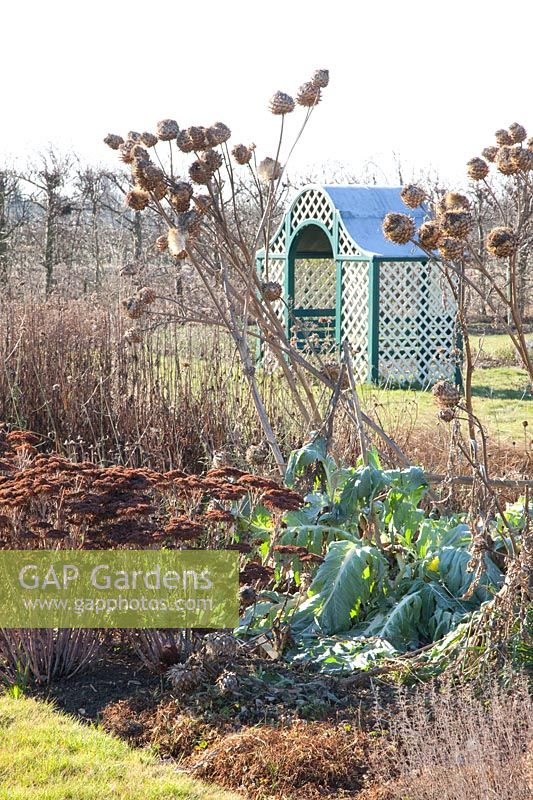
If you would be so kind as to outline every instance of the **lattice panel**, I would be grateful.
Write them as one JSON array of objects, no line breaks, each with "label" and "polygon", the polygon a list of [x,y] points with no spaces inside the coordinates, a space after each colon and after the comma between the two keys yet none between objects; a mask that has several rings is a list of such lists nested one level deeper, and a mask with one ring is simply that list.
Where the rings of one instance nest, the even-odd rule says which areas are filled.
[{"label": "lattice panel", "polygon": [[354,367],[358,379],[362,382],[366,381],[368,377],[368,351],[369,283],[368,262],[343,262],[342,307],[342,340],[347,339],[350,345]]},{"label": "lattice panel", "polygon": [[451,292],[441,285],[440,274],[437,265],[423,265],[419,263],[396,262],[380,264],[379,368],[380,380],[396,383],[417,383],[427,386],[442,378],[453,380],[455,369],[454,356],[455,340],[455,307]]},{"label": "lattice panel", "polygon": [[294,266],[294,308],[317,309],[334,308],[336,299],[336,268],[334,259],[321,260],[317,259],[295,259]]},{"label": "lattice panel", "polygon": [[[285,305],[284,303],[285,293],[285,258],[276,258],[270,257],[268,261],[268,280],[270,281],[279,283],[283,288],[283,293],[280,299],[272,303],[272,305],[277,317],[283,321]],[[265,281],[267,278],[266,273],[263,277]]]},{"label": "lattice panel", "polygon": [[346,230],[345,226],[341,220],[339,220],[338,227],[338,249],[339,255],[348,256],[353,256],[358,258],[362,258],[364,257],[360,250],[356,246]]},{"label": "lattice panel", "polygon": [[315,355],[327,356],[336,352],[337,347],[335,335],[335,316],[326,316],[322,317],[299,317],[294,320],[291,329],[291,343],[300,349],[304,355],[312,360]]},{"label": "lattice panel", "polygon": [[333,233],[333,224],[334,214],[333,207],[329,198],[325,193],[317,189],[311,189],[302,193],[297,199],[291,213],[291,233],[296,229],[301,222],[308,220],[316,220],[321,221],[330,232]]},{"label": "lattice panel", "polygon": [[272,255],[285,255],[286,249],[286,235],[285,224],[283,224],[281,228],[277,234],[272,240],[270,244],[269,253]]}]

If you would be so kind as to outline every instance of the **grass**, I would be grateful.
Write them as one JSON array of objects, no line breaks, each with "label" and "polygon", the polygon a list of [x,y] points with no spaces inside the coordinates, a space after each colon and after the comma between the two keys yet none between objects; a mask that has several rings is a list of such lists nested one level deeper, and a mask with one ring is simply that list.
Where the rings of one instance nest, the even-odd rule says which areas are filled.
[{"label": "grass", "polygon": [[5,695],[0,697],[0,800],[110,800],[114,798],[125,800],[237,800],[237,795],[210,787],[178,774],[171,765],[159,762],[153,755],[133,750],[126,744],[93,727],[82,724],[67,715],[56,712],[50,704],[25,697],[17,700]]},{"label": "grass", "polygon": [[[503,445],[524,445],[524,421],[528,421],[528,430],[533,430],[533,405],[527,372],[515,365],[516,361],[508,335],[485,335],[482,346],[484,354],[502,363],[497,366],[478,366],[473,375],[474,410],[488,431],[489,437]],[[400,423],[415,419],[417,424],[431,426],[435,419],[435,408],[430,391],[425,392],[406,389],[380,388],[365,386],[363,392],[365,408],[381,413],[388,423],[385,427],[391,431],[391,419],[396,419]],[[478,346],[479,337],[472,336],[472,344],[475,350]],[[526,445],[530,446],[530,436]]]}]

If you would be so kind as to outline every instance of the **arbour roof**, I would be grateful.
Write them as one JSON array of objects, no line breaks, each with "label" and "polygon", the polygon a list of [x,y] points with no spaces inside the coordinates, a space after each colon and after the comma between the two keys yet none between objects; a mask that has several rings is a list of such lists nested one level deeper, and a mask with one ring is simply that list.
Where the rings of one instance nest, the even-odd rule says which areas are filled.
[{"label": "arbour roof", "polygon": [[[414,244],[398,245],[391,242],[384,237],[382,231],[382,223],[386,214],[390,212],[407,213],[414,218],[417,228],[424,220],[426,211],[422,208],[414,209],[407,208],[400,197],[401,187],[388,187],[349,185],[309,185],[302,188],[292,201],[285,214],[284,220],[290,214],[301,196],[312,190],[322,192],[328,199],[333,209],[338,212],[346,231],[356,247],[367,257],[372,257],[403,260],[414,260],[427,259],[427,254]],[[275,241],[283,227],[284,221],[271,241]],[[309,223],[317,218],[309,216]]]}]

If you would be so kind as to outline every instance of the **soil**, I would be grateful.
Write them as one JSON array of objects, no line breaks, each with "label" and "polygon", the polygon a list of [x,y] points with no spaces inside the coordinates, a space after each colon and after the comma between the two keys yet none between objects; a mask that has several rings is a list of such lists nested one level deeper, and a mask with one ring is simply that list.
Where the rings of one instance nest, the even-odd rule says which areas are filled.
[{"label": "soil", "polygon": [[[234,660],[232,667],[238,677],[239,689],[222,697],[213,680],[209,679],[195,689],[179,695],[179,705],[184,712],[217,725],[231,719],[234,727],[264,722],[283,723],[298,719],[321,720],[358,717],[369,720],[375,709],[375,694],[370,681],[364,673],[354,678],[335,678],[318,674],[308,669],[295,668],[260,658],[247,658]],[[156,711],[159,705],[177,696],[166,676],[151,673],[133,654],[103,651],[101,658],[87,670],[46,687],[35,687],[32,692],[37,696],[51,700],[63,711],[88,721],[100,721],[107,708],[121,701],[127,701],[130,706]],[[394,693],[391,688],[383,685],[380,691],[382,703],[387,706],[393,701]]]},{"label": "soil", "polygon": [[151,702],[162,691],[162,678],[149,672],[134,656],[105,653],[102,658],[87,670],[45,688],[38,688],[33,692],[40,697],[53,700],[59,709],[83,719],[97,722],[105,706],[123,699],[135,701]]}]

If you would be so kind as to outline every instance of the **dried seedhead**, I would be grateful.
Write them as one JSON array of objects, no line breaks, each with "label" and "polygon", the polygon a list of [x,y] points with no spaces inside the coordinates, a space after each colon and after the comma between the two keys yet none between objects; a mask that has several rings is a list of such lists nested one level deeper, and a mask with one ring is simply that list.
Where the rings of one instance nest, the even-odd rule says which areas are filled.
[{"label": "dried seedhead", "polygon": [[516,148],[505,145],[500,148],[496,158],[496,164],[498,171],[505,175],[512,175],[518,172],[520,168],[520,155]]},{"label": "dried seedhead", "polygon": [[471,230],[473,223],[472,217],[469,212],[457,210],[446,211],[439,219],[439,223],[442,231],[445,235],[461,239],[466,238]]},{"label": "dried seedhead", "polygon": [[406,244],[414,237],[415,231],[415,222],[413,218],[405,214],[395,213],[388,213],[383,220],[382,228],[384,236],[391,241],[397,244]]},{"label": "dried seedhead", "polygon": [[215,123],[207,129],[207,137],[210,148],[225,143],[231,136],[231,129],[224,123],[220,121]]},{"label": "dried seedhead", "polygon": [[437,205],[437,215],[440,215],[448,211],[470,211],[470,202],[466,196],[456,192],[449,191],[445,193]]},{"label": "dried seedhead", "polygon": [[262,283],[261,288],[261,293],[264,299],[271,302],[278,300],[282,295],[282,287],[279,283],[271,281],[267,281]]},{"label": "dried seedhead", "polygon": [[441,235],[439,238],[437,246],[441,257],[446,260],[455,260],[461,258],[464,252],[464,244],[462,240],[451,236]]},{"label": "dried seedhead", "polygon": [[487,250],[492,254],[499,257],[507,257],[512,255],[516,249],[517,243],[515,232],[511,228],[503,226],[499,226],[492,229],[487,236]]},{"label": "dried seedhead", "polygon": [[410,184],[403,187],[400,194],[402,200],[409,208],[416,208],[422,205],[426,196],[425,191],[421,188],[413,184]]},{"label": "dried seedhead", "polygon": [[442,380],[436,383],[433,387],[432,392],[434,400],[438,407],[442,409],[453,409],[457,407],[461,399],[461,396],[456,386],[448,381]]},{"label": "dried seedhead", "polygon": [[150,305],[156,301],[157,295],[153,289],[149,287],[143,287],[138,290],[137,295],[138,300],[145,305]]},{"label": "dried seedhead", "polygon": [[508,145],[512,144],[512,140],[509,132],[505,129],[498,129],[495,134],[496,141],[498,146]]},{"label": "dried seedhead", "polygon": [[190,183],[182,181],[173,185],[169,191],[169,201],[174,209],[178,212],[184,212],[189,209],[191,200],[193,195],[193,189]]},{"label": "dried seedhead", "polygon": [[258,167],[258,174],[261,180],[265,182],[276,180],[281,176],[281,165],[277,160],[267,157],[262,161],[261,161]]},{"label": "dried seedhead", "polygon": [[252,157],[253,149],[243,144],[236,144],[232,150],[232,154],[236,162],[240,165],[245,165],[249,163]]},{"label": "dried seedhead", "polygon": [[122,301],[122,308],[126,316],[131,319],[137,319],[141,317],[144,312],[144,304],[135,296],[126,299]]},{"label": "dried seedhead", "polygon": [[325,69],[319,69],[314,72],[311,83],[312,82],[316,87],[320,88],[324,88],[328,86],[329,82],[329,70]]},{"label": "dried seedhead", "polygon": [[114,150],[118,150],[121,145],[124,144],[124,140],[121,136],[114,134],[109,133],[104,139],[104,143],[109,147]]},{"label": "dried seedhead", "polygon": [[488,164],[481,157],[474,157],[467,162],[467,174],[472,180],[479,181],[487,177],[489,170]]},{"label": "dried seedhead", "polygon": [[488,146],[482,150],[482,157],[487,161],[493,163],[495,160],[499,150],[498,146]]},{"label": "dried seedhead", "polygon": [[526,140],[527,136],[527,131],[520,123],[515,122],[510,125],[508,130],[511,141],[515,144],[518,144]]},{"label": "dried seedhead", "polygon": [[176,138],[179,132],[179,126],[175,119],[163,119],[157,123],[156,129],[159,140],[164,141],[170,141]]},{"label": "dried seedhead", "polygon": [[434,220],[430,220],[421,225],[418,231],[418,239],[423,248],[427,250],[432,250],[437,246],[439,238],[441,235],[441,231],[438,223]]},{"label": "dried seedhead", "polygon": [[321,99],[321,87],[310,81],[303,84],[298,90],[296,100],[299,105],[306,107],[312,107],[318,104]]},{"label": "dried seedhead", "polygon": [[150,148],[155,146],[159,141],[158,137],[150,132],[143,132],[141,135],[141,141],[145,146]]},{"label": "dried seedhead", "polygon": [[125,201],[126,206],[135,211],[142,211],[148,206],[150,199],[150,194],[146,191],[142,189],[133,189],[126,194]]},{"label": "dried seedhead", "polygon": [[295,103],[294,99],[284,92],[278,91],[270,98],[269,107],[270,111],[275,115],[281,115],[291,113],[295,107]]}]

